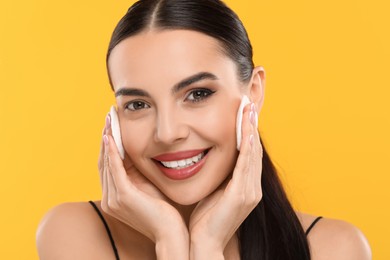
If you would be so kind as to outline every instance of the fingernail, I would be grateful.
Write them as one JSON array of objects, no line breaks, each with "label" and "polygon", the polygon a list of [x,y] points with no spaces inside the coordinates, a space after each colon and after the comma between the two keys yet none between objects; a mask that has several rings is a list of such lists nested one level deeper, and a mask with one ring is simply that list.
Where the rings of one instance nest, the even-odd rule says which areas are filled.
[{"label": "fingernail", "polygon": [[106,123],[105,128],[108,130],[110,127],[111,119],[109,113],[106,117]]},{"label": "fingernail", "polygon": [[249,117],[250,121],[254,126],[255,122],[255,117],[253,112],[251,111],[250,110]]},{"label": "fingernail", "polygon": [[254,139],[254,137],[252,133],[249,138],[250,145],[253,145]]},{"label": "fingernail", "polygon": [[106,135],[103,136],[103,140],[106,146],[107,144],[108,146],[109,139],[108,141],[108,136]]},{"label": "fingernail", "polygon": [[256,127],[257,129],[258,127],[258,120],[259,122],[258,114],[256,111],[255,113]]}]

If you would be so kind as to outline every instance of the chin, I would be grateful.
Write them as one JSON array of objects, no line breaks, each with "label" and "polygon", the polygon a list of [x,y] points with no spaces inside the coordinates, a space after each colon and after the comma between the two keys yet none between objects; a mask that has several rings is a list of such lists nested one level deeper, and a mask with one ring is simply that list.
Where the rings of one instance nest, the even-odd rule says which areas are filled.
[{"label": "chin", "polygon": [[179,205],[185,206],[189,206],[195,204],[196,204],[206,198],[212,194],[217,190],[218,190],[221,184],[225,183],[226,180],[231,178],[231,174],[226,174],[228,175],[220,176],[210,181],[210,177],[208,178],[202,178],[197,180],[192,183],[191,182],[173,187],[172,185],[170,189],[164,189],[163,192],[171,201]]},{"label": "chin", "polygon": [[206,197],[205,195],[203,196],[202,196],[199,194],[185,194],[187,195],[175,196],[171,196],[173,197],[168,196],[171,200],[177,204],[184,206],[189,206],[197,203]]}]

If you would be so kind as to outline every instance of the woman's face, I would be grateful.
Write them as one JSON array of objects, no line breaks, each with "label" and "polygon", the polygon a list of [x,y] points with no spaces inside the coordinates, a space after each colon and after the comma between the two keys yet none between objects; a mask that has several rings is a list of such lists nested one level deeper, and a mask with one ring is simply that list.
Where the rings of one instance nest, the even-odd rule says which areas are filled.
[{"label": "woman's face", "polygon": [[116,95],[123,145],[127,153],[137,168],[168,197],[175,202],[184,205],[196,203],[211,193],[232,173],[237,157],[235,124],[237,110],[241,99],[243,87],[238,80],[236,66],[221,50],[219,43],[213,38],[195,31],[183,30],[164,30],[160,31],[147,31],[128,38],[119,43],[112,52],[109,59],[109,67],[111,79]]}]

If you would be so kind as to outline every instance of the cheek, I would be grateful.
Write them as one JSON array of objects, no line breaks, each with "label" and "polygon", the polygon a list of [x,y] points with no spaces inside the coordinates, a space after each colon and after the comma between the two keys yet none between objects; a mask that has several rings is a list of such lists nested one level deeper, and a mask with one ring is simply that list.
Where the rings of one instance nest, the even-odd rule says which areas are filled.
[{"label": "cheek", "polygon": [[141,156],[150,139],[150,133],[147,131],[150,131],[151,127],[147,127],[144,123],[136,123],[129,121],[130,122],[125,122],[121,124],[121,131],[123,146],[127,154],[134,160]]},{"label": "cheek", "polygon": [[212,141],[216,142],[220,145],[227,146],[235,146],[236,140],[236,133],[235,129],[236,119],[236,109],[231,105],[228,104],[223,106],[219,105],[209,109],[204,113],[202,113],[202,117],[194,117],[194,121],[196,122],[196,129],[209,139]]},{"label": "cheek", "polygon": [[238,154],[236,147],[236,109],[231,103],[223,106],[219,105],[212,109],[210,108],[207,113],[201,118],[199,118],[196,130],[202,138],[206,139],[213,147],[213,152],[207,164],[207,170],[208,174],[203,175],[206,176],[199,186],[203,187],[203,196],[209,194],[219,186],[232,172],[235,166]]}]

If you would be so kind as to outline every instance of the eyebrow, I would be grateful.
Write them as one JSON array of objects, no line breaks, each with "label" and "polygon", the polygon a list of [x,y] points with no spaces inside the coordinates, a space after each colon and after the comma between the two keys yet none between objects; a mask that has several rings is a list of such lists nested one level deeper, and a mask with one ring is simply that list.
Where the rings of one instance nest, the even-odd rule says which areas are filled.
[{"label": "eyebrow", "polygon": [[[195,74],[182,80],[173,86],[172,91],[173,94],[178,92],[182,89],[186,87],[199,81],[206,80],[206,79],[213,80],[218,80],[217,76],[211,73],[207,72],[201,72],[196,74]],[[137,96],[150,97],[149,93],[141,89],[133,88],[129,88],[123,87],[125,88],[121,88],[116,92],[115,93],[115,97],[122,96]]]},{"label": "eyebrow", "polygon": [[185,79],[174,85],[173,89],[172,87],[172,92],[175,93],[179,92],[182,89],[190,85],[199,81],[205,80],[207,79],[211,80],[215,80],[219,79],[213,74],[208,72],[200,72]]},{"label": "eyebrow", "polygon": [[116,92],[115,93],[115,97],[122,96],[137,96],[150,97],[150,95],[145,91],[140,89],[132,88],[121,88]]}]

